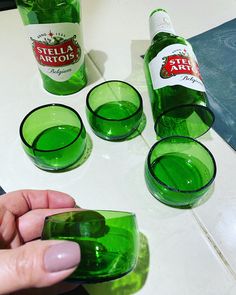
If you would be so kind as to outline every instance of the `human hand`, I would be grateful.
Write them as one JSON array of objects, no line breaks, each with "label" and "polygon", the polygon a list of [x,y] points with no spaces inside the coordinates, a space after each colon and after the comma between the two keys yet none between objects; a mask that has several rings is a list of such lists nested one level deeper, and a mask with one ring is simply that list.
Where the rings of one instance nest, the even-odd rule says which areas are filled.
[{"label": "human hand", "polygon": [[[40,293],[39,289],[35,289],[29,293],[22,291],[13,294],[48,294],[44,288],[45,287],[52,286],[63,280],[72,273],[80,262],[80,249],[77,243],[68,241],[50,240],[46,241],[36,240],[40,237],[45,217],[60,212],[72,210],[75,206],[75,201],[69,195],[59,192],[54,191],[30,190],[23,190],[9,193],[0,197],[0,294],[7,294],[21,290],[26,290],[32,288],[43,288],[44,292]],[[56,286],[52,288],[49,294],[59,294],[58,288],[62,292],[72,287],[62,283],[60,287]]]}]

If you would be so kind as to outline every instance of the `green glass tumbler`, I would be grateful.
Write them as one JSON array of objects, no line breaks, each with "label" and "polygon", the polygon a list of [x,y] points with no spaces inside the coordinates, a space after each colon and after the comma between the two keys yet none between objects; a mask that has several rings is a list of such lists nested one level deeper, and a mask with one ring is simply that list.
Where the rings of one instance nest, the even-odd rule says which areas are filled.
[{"label": "green glass tumbler", "polygon": [[87,96],[86,103],[86,112],[89,123],[94,133],[98,136],[106,140],[113,141],[121,141],[126,139],[136,131],[140,125],[143,113],[143,105],[141,96],[135,88],[126,82],[115,80],[110,81],[98,85],[91,89]]},{"label": "green glass tumbler", "polygon": [[49,171],[59,171],[70,167],[78,161],[84,155],[87,140],[86,133],[83,123],[78,113],[73,109],[68,106],[60,104],[47,104],[39,107],[33,110],[25,116],[20,126],[20,135],[23,147],[26,153],[37,167]]},{"label": "green glass tumbler", "polygon": [[147,186],[152,195],[160,201],[168,205],[176,207],[190,207],[196,203],[209,189],[215,178],[216,174],[216,164],[213,156],[209,150],[204,145],[192,138],[179,136],[171,136],[163,139],[156,143],[150,150],[145,163],[145,178]]},{"label": "green glass tumbler", "polygon": [[94,283],[111,280],[121,277],[130,272],[135,266],[138,254],[138,247],[139,235],[135,215],[132,213],[115,211],[99,210],[97,211],[87,210],[60,213],[46,217],[44,224],[42,235],[42,239],[56,239],[73,241],[79,244],[81,251],[81,261],[77,268],[68,279],[72,281],[76,281],[82,283]]}]

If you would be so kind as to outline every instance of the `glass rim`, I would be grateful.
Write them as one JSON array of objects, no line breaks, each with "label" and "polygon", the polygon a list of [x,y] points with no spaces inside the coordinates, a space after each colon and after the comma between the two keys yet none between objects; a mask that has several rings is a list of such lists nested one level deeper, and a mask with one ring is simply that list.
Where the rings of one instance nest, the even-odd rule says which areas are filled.
[{"label": "glass rim", "polygon": [[[148,154],[147,159],[148,170],[151,174],[154,179],[161,185],[168,189],[169,190],[174,192],[185,193],[194,193],[199,192],[212,184],[216,176],[217,169],[216,164],[216,162],[213,156],[213,155],[207,147],[200,142],[193,138],[185,136],[181,136],[175,135],[176,136],[172,136],[166,137],[155,143],[151,148]],[[191,190],[180,190],[172,187],[166,184],[159,179],[155,174],[151,166],[151,161],[150,161],[153,150],[155,149],[157,145],[161,144],[162,142],[173,138],[183,138],[196,143],[199,145],[207,152],[211,159],[213,164],[213,174],[209,181],[204,185],[197,189]]]},{"label": "glass rim", "polygon": [[[127,120],[133,117],[141,111],[143,111],[143,104],[142,97],[138,90],[133,86],[127,82],[120,80],[107,80],[109,81],[105,81],[93,87],[88,93],[86,97],[86,106],[87,108],[94,116],[106,121],[112,121],[117,122]],[[136,111],[132,114],[124,118],[118,119],[107,118],[97,114],[96,113],[91,107],[89,103],[89,98],[92,92],[97,88],[105,84],[112,83],[116,83],[114,82],[118,82],[126,85],[130,87],[136,92],[137,96],[139,99],[139,106]]]},{"label": "glass rim", "polygon": [[[19,129],[20,137],[22,141],[26,146],[34,151],[41,152],[53,152],[64,149],[65,148],[73,144],[80,136],[84,128],[85,128],[81,118],[77,111],[76,112],[73,108],[63,104],[57,103],[49,103],[51,104],[47,104],[39,106],[33,109],[28,113],[26,114],[21,123]],[[45,108],[52,107],[54,106],[59,107],[67,109],[71,111],[76,115],[80,122],[81,126],[80,130],[78,134],[73,141],[59,148],[53,149],[44,150],[35,148],[30,144],[28,143],[23,135],[23,128],[26,121],[33,113],[39,110]]]},{"label": "glass rim", "polygon": [[164,9],[160,8],[157,8],[155,9],[150,13],[149,18],[153,16],[152,15],[156,13],[157,12],[163,12],[167,13],[168,12]]},{"label": "glass rim", "polygon": [[[158,130],[158,124],[160,123],[160,119],[168,113],[173,111],[177,109],[184,108],[189,108],[191,107],[197,109],[203,109],[208,113],[211,115],[212,119],[211,125],[203,132],[197,135],[195,138],[197,138],[205,134],[211,128],[215,121],[215,116],[212,110],[207,106],[200,105],[194,104],[185,104],[183,105],[179,105],[166,110],[159,115],[156,119],[154,126],[155,133],[158,135],[157,128]],[[189,136],[179,135],[175,135],[178,136],[188,137]],[[176,136],[174,135],[168,135],[171,136]]]},{"label": "glass rim", "polygon": [[[91,211],[99,213],[100,212],[120,213],[126,214],[128,216],[123,216],[120,218],[127,217],[132,217],[136,218],[136,214],[135,213],[126,211],[110,210],[100,209],[102,210],[95,209],[97,210],[89,209],[82,209],[81,207],[81,210],[71,211],[62,212],[50,215],[45,217],[45,222],[49,222],[62,223],[68,223],[66,224],[73,223],[78,223],[78,221],[67,221],[53,220],[53,216],[54,217],[60,215],[74,213],[78,213],[86,211]],[[91,220],[81,221],[79,223],[87,222],[91,222],[95,220],[97,220],[97,218],[92,218]],[[103,217],[107,220],[119,218],[120,217],[111,217],[109,218]],[[50,220],[51,218],[52,220]]]}]

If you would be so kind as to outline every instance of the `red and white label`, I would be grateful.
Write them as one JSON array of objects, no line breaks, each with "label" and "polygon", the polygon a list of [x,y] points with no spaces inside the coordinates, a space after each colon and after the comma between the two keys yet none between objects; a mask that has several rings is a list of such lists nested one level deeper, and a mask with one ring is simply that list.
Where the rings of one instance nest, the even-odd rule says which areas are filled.
[{"label": "red and white label", "polygon": [[66,40],[60,44],[56,45],[48,45],[32,39],[33,43],[33,48],[35,56],[39,64],[44,65],[42,66],[60,67],[64,66],[69,65],[78,61],[80,57],[81,48],[75,43],[74,44],[75,35],[74,37],[67,40]]},{"label": "red and white label", "polygon": [[80,29],[80,25],[76,23],[59,23],[57,24],[50,24],[28,25],[27,28],[29,30],[30,38],[32,45],[33,51],[40,70],[51,78],[56,81],[65,81],[69,79],[77,71],[78,71],[84,60],[83,46],[82,33]]},{"label": "red and white label", "polygon": [[180,44],[173,44],[165,48],[160,52],[157,55],[149,64],[150,73],[154,89],[159,89],[168,86],[180,85],[196,90],[204,92],[205,88],[200,74],[198,64],[196,58],[190,45],[189,46]]}]

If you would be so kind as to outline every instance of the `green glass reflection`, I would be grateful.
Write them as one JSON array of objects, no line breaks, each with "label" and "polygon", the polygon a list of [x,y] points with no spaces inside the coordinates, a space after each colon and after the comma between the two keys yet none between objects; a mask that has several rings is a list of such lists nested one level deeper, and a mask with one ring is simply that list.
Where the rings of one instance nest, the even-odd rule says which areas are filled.
[{"label": "green glass reflection", "polygon": [[129,84],[121,81],[108,81],[95,87],[88,93],[86,103],[86,114],[91,127],[96,135],[104,139],[112,141],[118,141],[126,139],[132,135],[139,127],[143,118],[143,106],[141,96],[135,88]]},{"label": "green glass reflection", "polygon": [[81,119],[77,112],[71,108],[67,106],[59,104],[51,104],[39,107],[31,111],[23,120],[20,127],[20,134],[24,150],[34,163],[35,165],[44,170],[53,171],[61,170],[69,167],[73,165],[82,158],[85,152],[87,144],[87,138],[85,129]]},{"label": "green glass reflection", "polygon": [[162,202],[170,206],[181,207],[191,206],[195,203],[206,193],[213,182],[216,174],[216,166],[214,158],[208,149],[199,142],[191,138],[187,137],[174,136],[163,139],[155,144],[151,149],[146,160],[145,167],[145,178],[147,186],[152,195]]},{"label": "green glass reflection", "polygon": [[125,275],[133,269],[136,263],[138,248],[138,232],[135,215],[131,213],[123,212],[99,210],[100,211],[83,210],[63,213],[50,216],[45,219],[44,227],[42,235],[42,239],[59,239],[75,241],[80,245],[81,251],[81,262],[73,274],[68,279],[86,283],[106,281],[115,279]]}]

